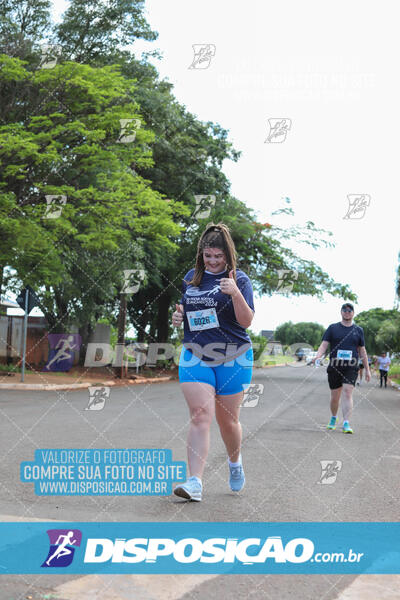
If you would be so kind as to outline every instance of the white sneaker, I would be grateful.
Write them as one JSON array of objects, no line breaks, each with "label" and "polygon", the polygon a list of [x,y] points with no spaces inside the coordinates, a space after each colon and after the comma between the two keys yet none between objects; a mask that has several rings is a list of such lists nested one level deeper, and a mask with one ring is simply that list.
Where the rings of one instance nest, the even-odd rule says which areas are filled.
[{"label": "white sneaker", "polygon": [[229,483],[232,491],[238,492],[244,487],[245,483],[245,477],[243,467],[242,465],[235,467],[229,465],[230,475]]},{"label": "white sneaker", "polygon": [[202,485],[198,481],[196,477],[190,477],[186,482],[177,486],[174,490],[174,494],[180,497],[198,502],[202,500]]}]

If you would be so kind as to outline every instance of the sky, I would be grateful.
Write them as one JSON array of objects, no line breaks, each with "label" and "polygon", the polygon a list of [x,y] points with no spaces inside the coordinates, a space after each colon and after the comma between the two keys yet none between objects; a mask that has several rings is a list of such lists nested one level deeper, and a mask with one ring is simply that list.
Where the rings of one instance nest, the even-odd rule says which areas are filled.
[{"label": "sky", "polygon": [[[200,3],[189,0],[146,0],[145,17],[159,36],[155,42],[136,41],[132,48],[138,58],[142,51],[158,48],[163,56],[162,60],[151,59],[162,77],[173,83],[176,99],[201,120],[216,122],[229,131],[229,139],[242,154],[238,162],[225,161],[223,169],[231,183],[231,193],[255,210],[260,221],[281,224],[305,224],[308,220],[333,233],[335,248],[314,250],[298,244],[292,247],[302,257],[314,261],[336,281],[349,285],[357,295],[356,313],[376,307],[393,308],[399,249],[398,142],[400,130],[399,105],[398,34],[394,0],[379,4],[358,1],[329,4],[318,1],[284,0],[278,3],[264,0],[247,0],[246,5],[236,0],[204,0]],[[304,296],[287,298],[276,292],[272,297],[255,298],[255,315],[251,329],[257,333],[262,329],[274,329],[284,321],[315,321],[325,326],[340,319],[341,299],[325,295],[323,300]],[[188,69],[194,57],[193,44],[210,44],[216,49],[207,68]],[[270,131],[269,119],[286,119],[290,126],[285,139],[279,143],[265,142]],[[285,196],[289,198],[296,217],[272,218],[270,212],[283,205]],[[367,207],[346,220],[350,200],[364,194]],[[54,1],[53,15],[56,20],[69,3]]]}]

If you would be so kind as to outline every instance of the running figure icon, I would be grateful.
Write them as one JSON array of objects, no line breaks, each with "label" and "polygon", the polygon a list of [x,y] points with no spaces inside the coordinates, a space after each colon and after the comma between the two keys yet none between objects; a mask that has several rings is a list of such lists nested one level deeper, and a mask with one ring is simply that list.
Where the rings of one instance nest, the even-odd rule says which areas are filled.
[{"label": "running figure icon", "polygon": [[[60,534],[56,542],[57,548],[54,553],[50,556],[46,562],[47,565],[50,566],[50,562],[55,558],[60,558],[67,555],[72,554],[72,550],[67,547],[67,545],[73,545],[77,543],[77,539],[71,539],[74,535],[73,531],[70,531],[65,535]],[[61,538],[64,541],[60,542]]]},{"label": "running figure icon", "polygon": [[60,339],[55,348],[57,350],[59,347],[59,350],[48,363],[45,368],[49,370],[51,365],[55,362],[66,360],[71,360],[71,353],[68,351],[72,351],[76,348],[76,344],[72,344],[74,337],[73,335],[69,335],[67,339]]}]

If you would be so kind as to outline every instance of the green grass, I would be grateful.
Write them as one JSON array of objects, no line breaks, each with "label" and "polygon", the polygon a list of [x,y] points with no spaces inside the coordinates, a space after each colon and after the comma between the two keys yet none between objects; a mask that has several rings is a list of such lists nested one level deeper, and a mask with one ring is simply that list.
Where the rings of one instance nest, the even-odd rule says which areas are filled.
[{"label": "green grass", "polygon": [[399,363],[395,363],[390,366],[389,373],[389,378],[397,384],[400,384],[400,365]]},{"label": "green grass", "polygon": [[389,371],[389,375],[393,380],[393,377],[398,378],[400,378],[400,364],[395,363],[397,364],[391,364]]},{"label": "green grass", "polygon": [[4,372],[19,373],[21,372],[21,368],[11,364],[12,365],[0,364],[0,372]]},{"label": "green grass", "polygon": [[256,359],[255,364],[257,366],[268,366],[278,364],[282,364],[286,363],[293,362],[298,359],[292,356],[284,355],[278,354],[280,355],[272,355],[264,356],[262,360],[262,364],[258,364],[258,362]]}]

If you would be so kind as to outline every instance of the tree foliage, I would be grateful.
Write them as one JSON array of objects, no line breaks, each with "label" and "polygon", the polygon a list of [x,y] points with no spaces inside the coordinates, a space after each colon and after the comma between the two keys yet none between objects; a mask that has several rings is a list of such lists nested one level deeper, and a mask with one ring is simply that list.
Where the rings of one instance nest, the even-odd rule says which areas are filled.
[{"label": "tree foliage", "polygon": [[[166,341],[170,335],[170,311],[180,296],[182,277],[194,264],[198,237],[208,221],[223,221],[230,227],[238,252],[238,266],[248,273],[260,294],[276,294],[281,270],[296,273],[290,294],[322,296],[327,293],[346,299],[357,299],[348,286],[332,280],[315,262],[305,260],[286,246],[288,239],[317,248],[332,245],[329,232],[320,230],[313,222],[282,228],[259,223],[254,212],[230,193],[230,184],[222,169],[225,160],[237,161],[240,156],[221,124],[199,120],[174,98],[172,83],[160,79],[156,68],[144,57],[135,56],[135,39],[155,40],[157,36],[144,18],[144,0],[72,0],[59,25],[51,24],[48,0],[5,0],[0,9],[0,90],[1,96],[0,121],[0,276],[3,290],[16,290],[29,283],[41,298],[41,306],[54,332],[77,326],[86,338],[97,321],[105,317],[115,324],[124,269],[143,269],[146,273],[138,292],[128,300],[128,314],[140,340]],[[216,203],[207,219],[196,218],[196,195],[215,195]],[[67,197],[59,218],[47,218],[47,197]],[[50,68],[43,60],[42,46],[44,39],[58,45],[56,64]],[[130,143],[121,143],[120,121],[132,119],[125,134],[134,138]],[[290,205],[280,209],[293,217]]]},{"label": "tree foliage", "polygon": [[400,313],[395,309],[389,309],[375,308],[359,313],[355,318],[355,322],[364,329],[366,347],[368,354],[380,354],[383,350],[391,352],[400,352]]},{"label": "tree foliage", "polygon": [[312,322],[305,322],[293,323],[291,320],[278,326],[275,331],[274,335],[274,339],[281,342],[285,346],[295,344],[303,343],[311,346],[315,349],[317,349],[321,342],[325,329],[322,325]]}]

